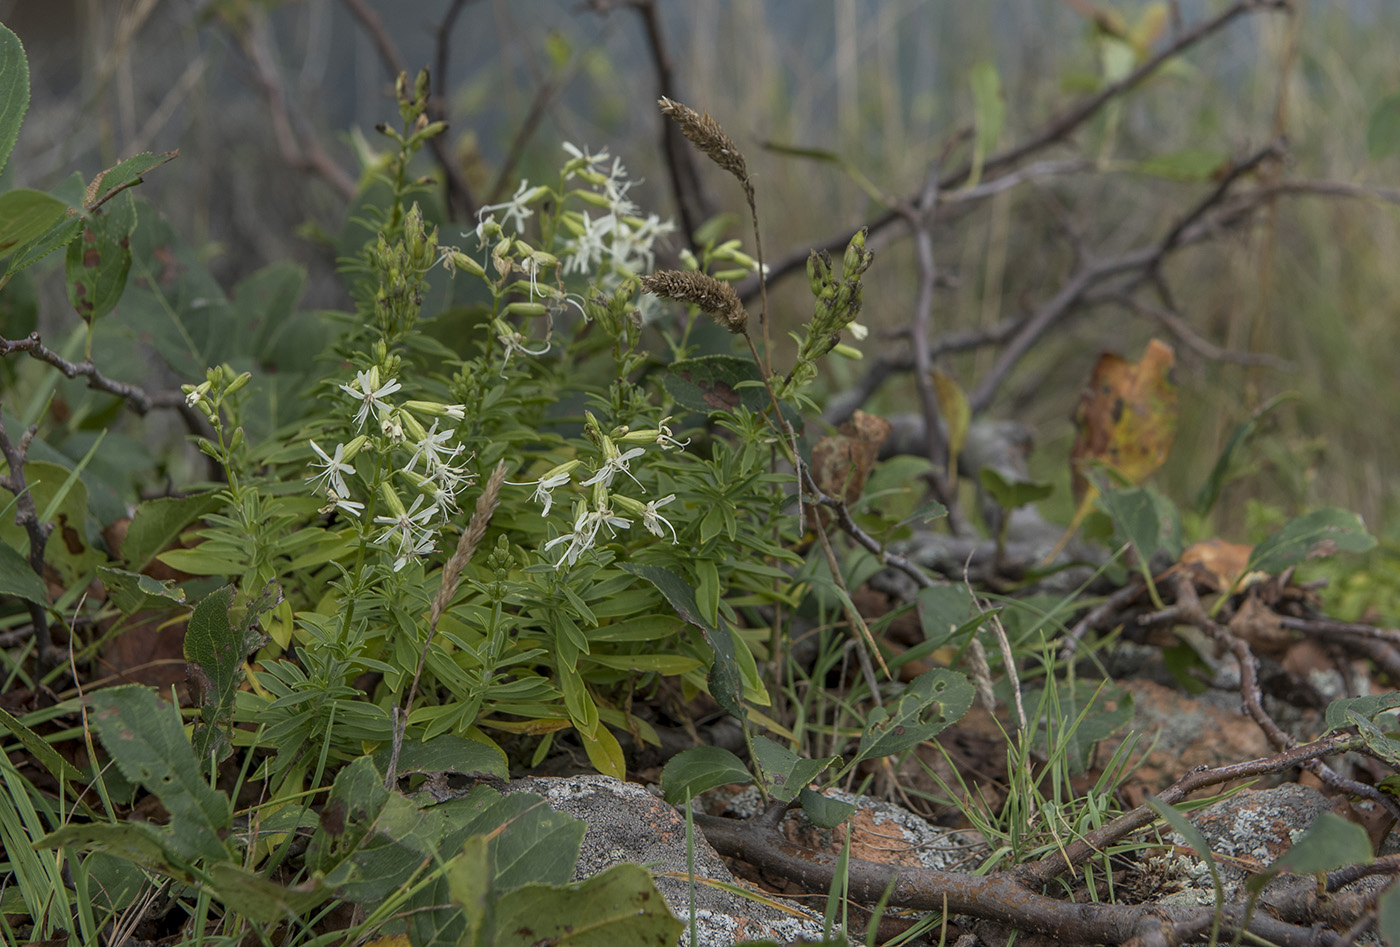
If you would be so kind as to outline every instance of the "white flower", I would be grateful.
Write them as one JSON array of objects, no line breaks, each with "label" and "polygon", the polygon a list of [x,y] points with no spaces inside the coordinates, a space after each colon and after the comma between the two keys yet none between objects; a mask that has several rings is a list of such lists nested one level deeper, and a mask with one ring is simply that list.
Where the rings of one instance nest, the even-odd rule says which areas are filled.
[{"label": "white flower", "polygon": [[373,388],[373,380],[370,372],[360,371],[355,378],[358,388],[341,383],[340,388],[362,402],[354,418],[358,430],[362,428],[372,411],[381,419],[391,411],[393,406],[381,399],[401,389],[401,385],[394,379],[390,379],[377,389]]},{"label": "white flower", "polygon": [[490,214],[494,217],[493,211],[501,211],[505,222],[509,222],[516,233],[523,232],[525,220],[532,216],[534,212],[528,205],[528,201],[535,196],[535,189],[531,188],[526,180],[522,180],[509,202],[481,207],[478,214],[479,218],[478,236],[480,237],[485,215]]},{"label": "white flower", "polygon": [[451,430],[437,431],[438,421],[434,420],[433,425],[417,443],[415,450],[408,463],[403,469],[407,472],[412,471],[420,457],[424,458],[424,470],[430,477],[439,469],[449,466],[450,461],[456,458],[464,448],[459,444],[454,445],[449,443],[455,432]]},{"label": "white flower", "polygon": [[689,439],[682,442],[673,437],[671,428],[666,424],[672,418],[668,415],[659,423],[656,443],[662,450],[683,449],[690,443]]},{"label": "white flower", "polygon": [[673,545],[679,541],[672,524],[664,517],[658,513],[659,508],[669,503],[675,499],[675,495],[671,494],[659,499],[651,501],[645,504],[642,521],[645,528],[654,535],[660,538],[664,538],[664,533],[660,524],[664,524],[673,534]]},{"label": "white flower", "polygon": [[619,454],[614,446],[610,451],[606,451],[607,456],[603,465],[593,476],[587,480],[581,481],[580,486],[591,486],[599,482],[605,487],[610,487],[615,474],[620,471],[625,474],[640,486],[640,482],[632,475],[629,469],[630,460],[644,454],[646,449],[638,447],[630,449]]},{"label": "white flower", "polygon": [[548,353],[551,348],[551,342],[543,341],[543,347],[539,349],[531,349],[525,343],[525,337],[517,331],[507,329],[498,332],[497,337],[506,349],[505,362],[509,362],[512,355],[516,353],[537,357]]},{"label": "white flower", "polygon": [[567,563],[570,567],[574,565],[580,556],[594,545],[599,530],[606,525],[611,536],[616,536],[615,528],[627,528],[631,526],[631,520],[617,515],[611,510],[606,508],[595,511],[590,511],[580,503],[572,532],[564,534],[547,542],[543,548],[547,551],[553,547],[567,541],[569,545],[562,556],[555,564],[556,569]]},{"label": "white flower", "polygon": [[305,482],[313,484],[313,491],[324,487],[328,496],[339,499],[347,498],[350,494],[342,475],[354,474],[354,467],[344,461],[345,444],[337,444],[333,457],[328,455],[312,440],[309,444],[320,458],[320,462],[313,461],[311,466],[320,468],[321,472]]},{"label": "white flower", "polygon": [[397,540],[397,552],[393,571],[400,571],[409,559],[433,551],[434,545],[433,531],[425,525],[438,514],[438,507],[432,503],[420,510],[425,499],[425,495],[419,494],[407,511],[394,515],[375,516],[374,522],[389,527],[374,541],[376,545],[387,545],[393,540]]}]

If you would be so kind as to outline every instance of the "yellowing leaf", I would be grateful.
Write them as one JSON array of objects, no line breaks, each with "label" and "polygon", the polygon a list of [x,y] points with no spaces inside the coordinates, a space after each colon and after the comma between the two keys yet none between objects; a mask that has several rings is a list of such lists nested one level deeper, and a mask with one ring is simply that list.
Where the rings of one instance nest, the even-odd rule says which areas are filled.
[{"label": "yellowing leaf", "polygon": [[1075,496],[1082,499],[1090,488],[1084,474],[1092,461],[1109,467],[1134,486],[1142,483],[1163,464],[1174,439],[1178,417],[1176,390],[1169,377],[1175,356],[1171,347],[1156,339],[1150,341],[1141,361],[1133,363],[1113,353],[1102,353],[1074,416],[1078,432],[1071,454]]}]

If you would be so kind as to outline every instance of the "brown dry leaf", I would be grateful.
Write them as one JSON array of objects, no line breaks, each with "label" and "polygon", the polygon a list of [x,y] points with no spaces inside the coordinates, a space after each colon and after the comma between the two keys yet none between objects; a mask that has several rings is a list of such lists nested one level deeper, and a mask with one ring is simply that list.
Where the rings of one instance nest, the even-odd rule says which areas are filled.
[{"label": "brown dry leaf", "polygon": [[1253,594],[1249,594],[1229,623],[1230,630],[1238,637],[1247,642],[1256,653],[1268,656],[1278,656],[1284,653],[1293,640],[1294,634],[1282,626],[1277,615]]},{"label": "brown dry leaf", "polygon": [[1183,552],[1179,560],[1182,566],[1186,567],[1198,583],[1214,591],[1223,591],[1232,588],[1243,573],[1253,548],[1249,545],[1230,543],[1214,537],[1193,544]]},{"label": "brown dry leaf", "polygon": [[824,494],[842,497],[849,506],[859,499],[872,468],[878,458],[880,449],[893,428],[890,422],[878,416],[857,410],[851,420],[840,427],[838,434],[822,438],[813,448],[811,469],[814,480]]},{"label": "brown dry leaf", "polygon": [[1149,342],[1142,359],[1136,364],[1110,352],[1101,355],[1073,418],[1078,432],[1071,454],[1075,497],[1082,501],[1090,486],[1083,473],[1092,460],[1109,466],[1133,484],[1140,484],[1159,468],[1165,460],[1174,439],[1178,417],[1176,390],[1169,377],[1174,361],[1174,349],[1155,338]]}]

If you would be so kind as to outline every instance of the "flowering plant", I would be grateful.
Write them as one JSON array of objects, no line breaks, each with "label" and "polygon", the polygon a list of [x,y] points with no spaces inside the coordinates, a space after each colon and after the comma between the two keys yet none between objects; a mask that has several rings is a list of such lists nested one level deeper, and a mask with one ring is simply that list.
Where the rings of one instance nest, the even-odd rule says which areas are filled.
[{"label": "flowering plant", "polygon": [[[334,345],[336,359],[295,431],[251,447],[243,436],[246,404],[238,392],[260,381],[222,366],[185,391],[218,435],[203,447],[226,471],[225,511],[207,520],[197,548],[173,554],[187,570],[234,575],[245,600],[279,589],[257,619],[268,635],[248,689],[238,694],[233,719],[263,727],[260,740],[279,749],[266,768],[290,792],[373,744],[391,745],[395,762],[404,745],[453,732],[497,749],[537,735],[537,760],[564,733],[601,773],[623,774],[623,742],[651,744],[682,702],[705,692],[741,719],[770,701],[760,664],[775,653],[781,610],[795,607],[801,506],[792,507],[793,465],[800,465],[793,419],[815,358],[828,351],[858,309],[859,276],[870,256],[854,243],[841,280],[818,258],[813,288],[826,293],[793,372],[776,374],[749,334],[747,312],[728,282],[760,269],[735,240],[682,255],[684,269],[656,271],[656,259],[674,228],[633,201],[634,183],[619,158],[566,144],[561,174],[551,185],[522,181],[507,201],[483,207],[475,226],[450,246],[426,218],[405,168],[439,127],[425,120],[426,80],[399,83],[403,131],[382,130],[396,147],[382,164],[387,206],[367,209],[373,235],[347,264],[357,308]],[[672,383],[716,356],[730,373],[737,362],[711,320],[747,342],[748,367],[733,377],[737,396],[718,405]],[[448,299],[447,312],[466,317],[468,332],[446,345],[428,299]]]}]

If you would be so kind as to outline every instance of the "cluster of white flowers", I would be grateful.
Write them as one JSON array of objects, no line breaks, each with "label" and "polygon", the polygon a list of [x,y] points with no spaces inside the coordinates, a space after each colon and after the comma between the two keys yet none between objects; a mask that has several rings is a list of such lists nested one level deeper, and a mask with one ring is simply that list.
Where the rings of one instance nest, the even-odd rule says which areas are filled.
[{"label": "cluster of white flowers", "polygon": [[[588,489],[588,496],[576,498],[573,507],[572,530],[549,540],[543,547],[546,552],[567,543],[563,553],[555,563],[556,568],[574,565],[583,554],[594,546],[603,529],[613,538],[618,530],[630,528],[638,519],[647,531],[662,539],[669,529],[673,544],[679,541],[674,527],[658,510],[676,499],[673,493],[646,503],[611,491],[616,474],[622,473],[644,490],[630,469],[630,463],[646,454],[646,445],[654,445],[662,450],[683,449],[688,442],[677,441],[667,424],[669,417],[663,419],[656,428],[623,432],[615,436],[599,435],[601,462],[588,477],[574,481],[574,471],[586,466],[582,460],[571,460],[548,470],[539,479],[511,485],[534,487],[533,499],[542,504],[542,515],[547,517],[554,502],[553,491],[570,484]],[[589,414],[589,425],[597,426]]]},{"label": "cluster of white flowers", "polygon": [[[381,496],[390,513],[373,517],[373,523],[384,527],[373,543],[391,549],[395,557],[393,568],[397,573],[411,560],[434,551],[439,528],[457,508],[456,496],[473,481],[464,464],[457,463],[465,448],[454,440],[454,430],[438,430],[441,420],[458,421],[466,415],[464,406],[412,400],[396,405],[387,399],[402,388],[396,379],[381,380],[377,367],[357,372],[355,383],[339,385],[342,390],[359,403],[353,418],[357,431],[363,432],[367,424],[376,422],[383,440],[375,441],[370,434],[360,433],[348,443],[340,443],[329,454],[314,441],[309,442],[318,459],[311,462],[316,473],[306,481],[330,500],[323,511],[339,510],[358,518],[365,509],[365,502],[354,499],[347,479],[357,471],[351,462],[364,448],[375,443],[382,448],[411,450],[409,461],[397,471],[418,490],[407,508],[389,480],[381,483]],[[419,417],[432,417],[431,426],[425,429]]]}]

